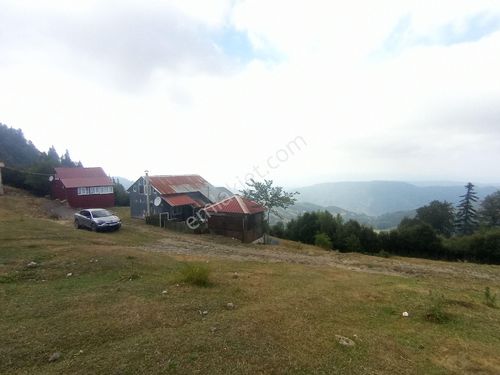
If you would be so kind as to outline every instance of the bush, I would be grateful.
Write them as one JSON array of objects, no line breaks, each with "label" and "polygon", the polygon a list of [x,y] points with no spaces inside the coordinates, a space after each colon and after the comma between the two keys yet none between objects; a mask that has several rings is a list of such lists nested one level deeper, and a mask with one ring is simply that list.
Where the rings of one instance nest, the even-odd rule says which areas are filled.
[{"label": "bush", "polygon": [[485,304],[490,307],[496,308],[496,294],[492,294],[492,293],[489,287],[486,287],[484,291]]},{"label": "bush", "polygon": [[496,264],[500,264],[500,230],[496,229],[478,232],[469,236],[461,236],[452,238],[445,241],[444,244],[445,257],[449,259],[457,259]]},{"label": "bush", "polygon": [[375,254],[380,257],[388,258],[392,255],[390,253],[382,249],[383,250],[381,250],[377,253]]},{"label": "bush", "polygon": [[211,284],[209,280],[210,270],[206,265],[202,264],[198,264],[188,263],[183,266],[180,271],[181,275],[181,279],[180,281],[188,283],[193,285],[205,287],[209,286]]},{"label": "bush", "polygon": [[332,242],[328,235],[324,233],[317,233],[314,238],[314,245],[328,250],[332,249]]},{"label": "bush", "polygon": [[430,290],[426,307],[425,316],[424,314],[426,320],[436,323],[443,323],[447,322],[450,318],[448,314],[444,310],[446,302],[444,295],[432,293]]},{"label": "bush", "polygon": [[285,235],[285,226],[283,222],[281,221],[270,227],[270,235],[280,238],[286,238]]}]

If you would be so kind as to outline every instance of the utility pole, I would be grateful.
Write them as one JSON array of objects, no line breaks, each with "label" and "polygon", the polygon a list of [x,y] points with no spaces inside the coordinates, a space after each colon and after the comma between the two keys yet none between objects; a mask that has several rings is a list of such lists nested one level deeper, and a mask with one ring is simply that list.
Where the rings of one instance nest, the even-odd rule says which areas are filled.
[{"label": "utility pole", "polygon": [[150,216],[150,191],[149,174],[148,176],[149,171],[147,170],[145,170],[145,192],[146,196],[147,212],[147,216]]},{"label": "utility pole", "polygon": [[4,191],[2,181],[2,168],[5,167],[4,163],[2,162],[0,162],[0,195],[3,195],[4,193]]}]

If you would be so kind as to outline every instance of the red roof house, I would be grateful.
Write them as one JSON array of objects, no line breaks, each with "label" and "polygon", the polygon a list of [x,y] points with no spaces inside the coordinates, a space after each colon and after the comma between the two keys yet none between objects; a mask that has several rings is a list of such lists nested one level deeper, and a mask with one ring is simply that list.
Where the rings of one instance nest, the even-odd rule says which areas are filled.
[{"label": "red roof house", "polygon": [[55,168],[55,174],[51,182],[51,194],[54,199],[66,200],[71,207],[79,208],[114,207],[113,181],[100,167],[90,168],[74,167],[76,168]]},{"label": "red roof house", "polygon": [[249,199],[238,195],[234,195],[207,207],[204,210],[208,219],[208,229],[214,233],[239,239],[243,242],[252,242],[263,236],[263,222],[265,207]]}]

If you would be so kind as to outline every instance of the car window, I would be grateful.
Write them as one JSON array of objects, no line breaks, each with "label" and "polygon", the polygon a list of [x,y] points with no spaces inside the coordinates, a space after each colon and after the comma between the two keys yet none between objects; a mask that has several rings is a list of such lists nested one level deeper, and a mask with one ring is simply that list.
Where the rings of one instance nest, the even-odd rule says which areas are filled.
[{"label": "car window", "polygon": [[86,217],[90,217],[90,213],[88,211],[82,210],[80,213],[81,215]]},{"label": "car window", "polygon": [[92,213],[93,217],[95,218],[99,218],[111,216],[113,215],[108,211],[103,209],[101,210],[94,210]]}]

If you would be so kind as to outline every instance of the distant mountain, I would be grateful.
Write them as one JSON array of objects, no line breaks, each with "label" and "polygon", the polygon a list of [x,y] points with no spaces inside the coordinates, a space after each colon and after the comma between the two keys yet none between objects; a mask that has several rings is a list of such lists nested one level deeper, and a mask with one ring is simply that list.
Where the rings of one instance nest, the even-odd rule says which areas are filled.
[{"label": "distant mountain", "polygon": [[[464,194],[464,187],[460,185],[450,186],[418,186],[403,182],[381,181],[373,181],[369,182],[346,182],[324,183],[296,189],[300,194],[298,198],[300,202],[309,202],[323,207],[334,206],[339,207],[357,214],[364,214],[370,216],[378,216],[389,213],[414,210],[434,200],[448,201],[456,205],[460,195]],[[499,187],[489,186],[477,186],[476,190],[480,198],[497,191]]]},{"label": "distant mountain", "polygon": [[127,179],[127,178],[116,176],[112,177],[116,180],[120,181],[119,182],[124,188],[126,190],[135,182]]},{"label": "distant mountain", "polygon": [[360,214],[334,206],[325,207],[306,202],[299,202],[285,210],[280,209],[279,212],[282,217],[281,219],[275,215],[271,215],[270,220],[271,224],[275,224],[279,221],[287,222],[306,212],[323,211],[329,211],[333,216],[340,215],[344,221],[353,220],[357,221],[362,224],[381,230],[389,229],[397,227],[403,218],[408,217],[413,218],[416,214],[416,210],[402,211],[388,213],[378,216],[371,216],[364,214]]}]

